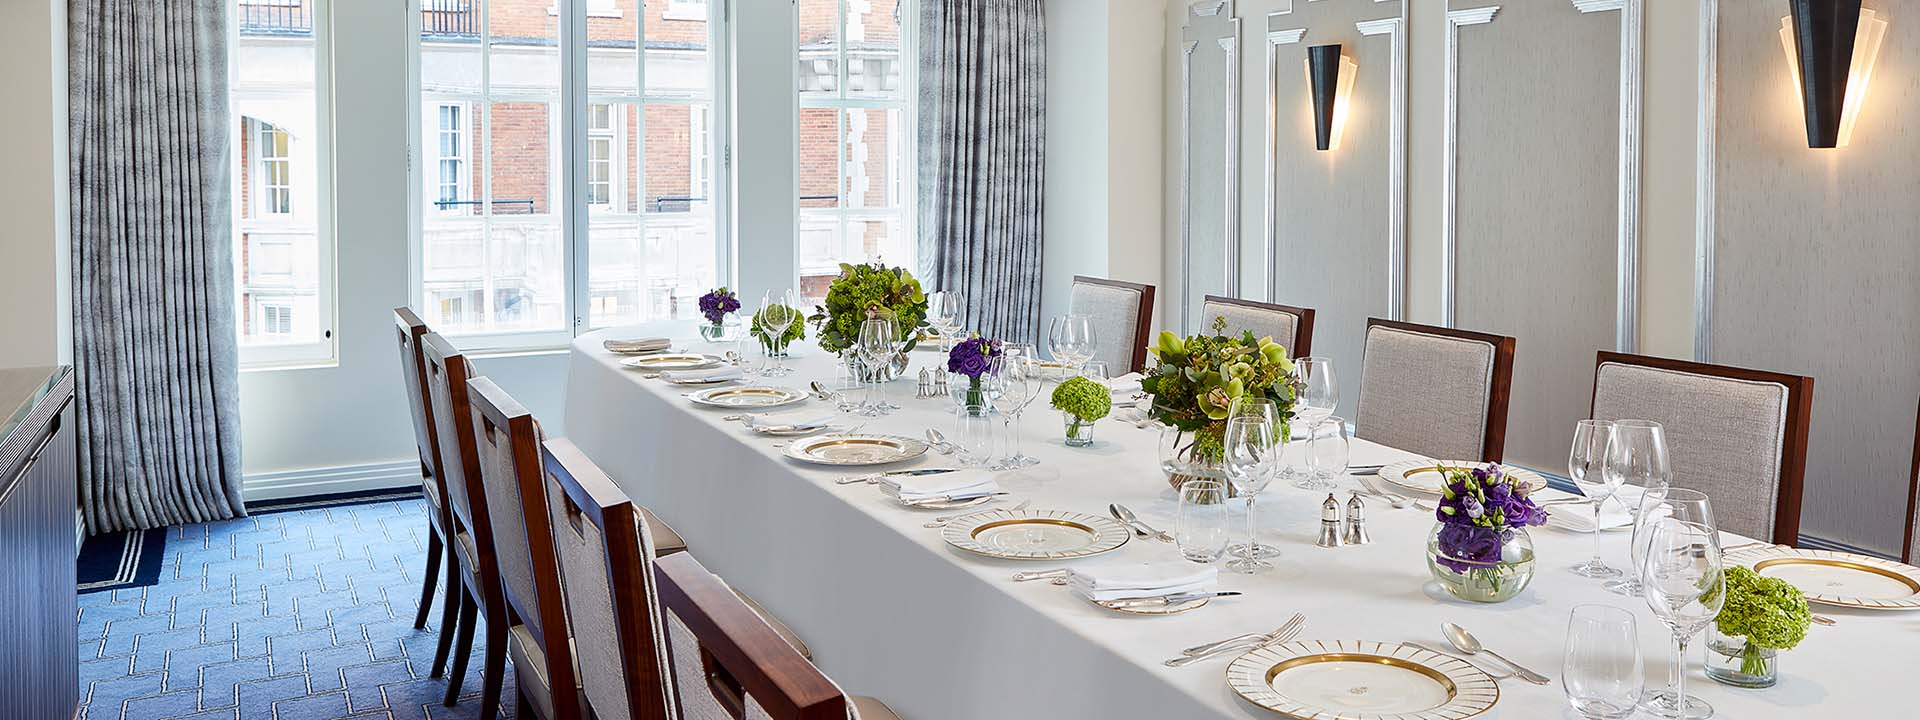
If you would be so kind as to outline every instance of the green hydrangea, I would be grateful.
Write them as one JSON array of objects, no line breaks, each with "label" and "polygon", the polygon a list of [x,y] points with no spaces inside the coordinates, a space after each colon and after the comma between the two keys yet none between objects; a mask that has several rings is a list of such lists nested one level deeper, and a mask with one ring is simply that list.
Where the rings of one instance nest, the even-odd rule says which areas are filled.
[{"label": "green hydrangea", "polygon": [[[751,320],[749,332],[762,346],[774,351],[782,350],[790,343],[804,338],[805,323],[799,310],[785,305],[774,305],[755,312]],[[791,314],[792,322],[778,340],[770,340],[763,324],[766,317],[771,312],[785,312]]]},{"label": "green hydrangea", "polygon": [[1053,407],[1086,421],[1096,421],[1106,416],[1111,410],[1111,397],[1107,388],[1085,377],[1074,377],[1063,382],[1055,388],[1051,396],[1051,402]]},{"label": "green hydrangea", "polygon": [[861,323],[870,318],[890,318],[894,320],[905,350],[911,350],[917,342],[917,330],[923,325],[928,306],[927,299],[917,279],[904,268],[890,268],[875,264],[841,264],[841,275],[830,286],[824,303],[809,320],[818,324],[817,342],[827,352],[838,353],[851,347],[857,339]]},{"label": "green hydrangea", "polygon": [[1745,567],[1734,566],[1726,570],[1726,601],[1716,619],[1718,629],[1723,635],[1745,637],[1749,643],[1768,649],[1787,650],[1796,646],[1805,636],[1811,621],[1811,613],[1803,593],[1788,581],[1762,576]]}]

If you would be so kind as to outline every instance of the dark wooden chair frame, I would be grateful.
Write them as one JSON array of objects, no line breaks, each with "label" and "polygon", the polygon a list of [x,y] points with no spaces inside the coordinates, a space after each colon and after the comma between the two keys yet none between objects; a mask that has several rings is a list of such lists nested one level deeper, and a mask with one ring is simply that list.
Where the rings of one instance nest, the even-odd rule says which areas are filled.
[{"label": "dark wooden chair frame", "polygon": [[1599,350],[1596,357],[1593,395],[1590,399],[1589,416],[1597,399],[1599,368],[1608,363],[1645,367],[1728,379],[1779,384],[1787,388],[1786,426],[1778,483],[1778,504],[1775,510],[1773,543],[1797,546],[1798,540],[1814,381],[1811,377],[1729,366]]},{"label": "dark wooden chair frame", "polygon": [[1110,287],[1138,291],[1140,299],[1136,315],[1135,346],[1132,350],[1131,366],[1126,371],[1133,372],[1144,372],[1148,346],[1154,339],[1150,336],[1156,289],[1153,285],[1077,275],[1073,277],[1073,284],[1084,284]]},{"label": "dark wooden chair frame", "polygon": [[1283,313],[1295,316],[1298,320],[1293,344],[1287,348],[1289,355],[1295,358],[1310,356],[1315,313],[1313,309],[1273,303],[1269,303],[1214,295],[1204,295],[1203,303],[1213,303],[1238,306],[1262,311]]},{"label": "dark wooden chair frame", "polygon": [[1484,462],[1499,462],[1503,460],[1511,396],[1516,339],[1508,336],[1376,318],[1367,320],[1368,333],[1378,327],[1485,343],[1494,347],[1494,355],[1482,449],[1480,460]]},{"label": "dark wooden chair frame", "polygon": [[1915,558],[1915,522],[1920,513],[1920,412],[1917,412],[1914,439],[1912,467],[1910,473],[1911,479],[1902,556],[1903,562],[1912,563]]},{"label": "dark wooden chair frame", "polygon": [[408,307],[394,309],[394,317],[401,355],[403,379],[415,433],[423,484],[439,498],[439,507],[428,507],[428,548],[419,605],[414,624],[415,629],[424,629],[430,612],[437,582],[441,575],[443,554],[447,593],[443,598],[438,644],[429,675],[435,678],[442,677],[455,633],[459,602],[458,593],[451,592],[460,582],[459,555],[447,530],[451,525],[445,505],[447,494],[444,480],[439,470],[439,441],[426,389],[427,380],[425,363],[420,350],[420,341],[429,331],[426,324]]},{"label": "dark wooden chair frame", "polygon": [[440,465],[448,485],[449,539],[455,541],[461,531],[471,535],[476,549],[472,568],[460,576],[461,603],[454,651],[444,705],[456,706],[471,653],[477,615],[485,615],[485,632],[480,719],[489,720],[496,717],[503,687],[507,637],[510,619],[503,599],[491,523],[480,471],[467,382],[473,374],[465,356],[438,333],[428,333],[422,338],[421,347],[430,389],[441,382],[446,386],[447,408],[435,408],[434,419],[443,442]]},{"label": "dark wooden chair frame", "polygon": [[751,697],[775,720],[842,720],[848,717],[848,698],[815,666],[789,644],[723,582],[707,570],[689,553],[680,553],[654,561],[660,601],[687,625],[699,642],[705,678],[716,699],[737,720],[746,718],[746,697]]},{"label": "dark wooden chair frame", "polygon": [[[535,598],[517,597],[510,585],[500,582],[509,628],[538,613],[538,625],[529,629],[546,660],[545,674],[549,681],[554,720],[577,720],[585,716],[578,702],[578,686],[556,554],[544,484],[539,432],[532,414],[487,377],[475,377],[468,381],[474,416],[476,442],[496,447],[505,442],[512,459],[512,478],[492,478],[492,482],[510,481],[519,496],[535,593]],[[535,718],[524,685],[517,684],[518,717]]]}]

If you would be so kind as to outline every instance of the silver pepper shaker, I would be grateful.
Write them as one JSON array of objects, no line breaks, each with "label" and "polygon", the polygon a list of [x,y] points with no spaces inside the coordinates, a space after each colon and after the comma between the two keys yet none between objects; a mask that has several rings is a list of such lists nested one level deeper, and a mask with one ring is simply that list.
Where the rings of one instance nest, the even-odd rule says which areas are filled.
[{"label": "silver pepper shaker", "polygon": [[1331,492],[1322,505],[1322,517],[1319,538],[1316,544],[1320,547],[1338,547],[1342,544],[1341,531],[1341,522],[1342,516],[1341,505]]},{"label": "silver pepper shaker", "polygon": [[1365,528],[1364,507],[1357,491],[1351,497],[1346,506],[1346,528],[1344,538],[1344,542],[1349,545],[1361,545],[1370,543],[1370,539]]},{"label": "silver pepper shaker", "polygon": [[930,368],[923,368],[918,371],[917,377],[916,398],[923,399],[931,397],[931,380],[929,372]]}]

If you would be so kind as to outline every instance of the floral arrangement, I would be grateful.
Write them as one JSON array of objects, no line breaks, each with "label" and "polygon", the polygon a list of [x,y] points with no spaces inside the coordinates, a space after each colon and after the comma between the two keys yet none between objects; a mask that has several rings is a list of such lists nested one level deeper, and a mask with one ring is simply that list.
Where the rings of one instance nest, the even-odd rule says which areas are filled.
[{"label": "floral arrangement", "polygon": [[1107,387],[1086,377],[1073,377],[1059,384],[1052,393],[1050,400],[1053,407],[1083,422],[1069,423],[1066,430],[1068,440],[1078,440],[1084,423],[1096,421],[1106,416],[1111,411],[1111,394]]},{"label": "floral arrangement", "polygon": [[[755,313],[751,320],[749,332],[769,352],[781,352],[793,341],[803,339],[805,323],[800,321],[801,315],[799,310],[785,305],[773,305],[761,309]],[[766,318],[770,313],[787,313],[793,319],[779,338],[770,338],[765,325]]]},{"label": "floral arrangement", "polygon": [[857,340],[861,323],[870,318],[890,318],[895,321],[900,340],[905,341],[902,352],[913,350],[928,309],[927,298],[918,281],[905,268],[890,268],[876,264],[843,264],[839,277],[830,285],[824,305],[816,307],[816,313],[808,319],[818,326],[818,344],[828,352],[839,353],[853,346]]},{"label": "floral arrangement", "polygon": [[699,298],[699,306],[701,314],[713,325],[720,325],[726,316],[741,309],[742,305],[737,295],[725,287],[720,287],[707,293]]},{"label": "floral arrangement", "polygon": [[1504,557],[1515,528],[1544,525],[1549,515],[1529,498],[1527,486],[1499,465],[1491,465],[1469,469],[1443,468],[1442,498],[1436,510],[1436,518],[1441,524],[1435,539],[1439,553],[1432,561],[1456,573],[1471,575],[1496,593],[1515,565],[1532,559]]},{"label": "floral arrangement", "polygon": [[1811,621],[1810,609],[1802,591],[1787,581],[1760,575],[1745,567],[1733,566],[1725,570],[1726,597],[1722,608],[1716,619],[1716,626],[1721,634],[1731,637],[1745,636],[1744,647],[1738,651],[1741,662],[1741,672],[1748,675],[1761,675],[1766,673],[1767,650],[1787,650],[1796,646],[1805,636]]},{"label": "floral arrangement", "polygon": [[1249,331],[1238,337],[1225,335],[1225,318],[1215,318],[1212,335],[1198,335],[1182,339],[1169,332],[1162,332],[1149,350],[1159,363],[1142,382],[1142,390],[1151,396],[1150,416],[1160,423],[1194,436],[1177,449],[1189,460],[1211,464],[1220,462],[1224,451],[1223,435],[1228,412],[1234,401],[1244,396],[1263,396],[1274,400],[1279,409],[1282,437],[1286,435],[1296,392],[1293,366],[1285,348],[1266,337],[1257,338]]},{"label": "floral arrangement", "polygon": [[969,377],[965,398],[966,405],[981,407],[986,406],[986,397],[982,385],[982,378],[991,373],[993,361],[1003,355],[1001,341],[983,338],[976,335],[956,344],[949,352],[947,367],[949,372]]}]

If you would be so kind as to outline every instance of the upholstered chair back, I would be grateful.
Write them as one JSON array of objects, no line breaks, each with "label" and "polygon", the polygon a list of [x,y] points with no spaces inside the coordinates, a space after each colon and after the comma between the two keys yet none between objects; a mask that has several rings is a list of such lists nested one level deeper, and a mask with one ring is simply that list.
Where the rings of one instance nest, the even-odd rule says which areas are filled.
[{"label": "upholstered chair back", "polygon": [[427,325],[408,307],[394,309],[395,328],[399,347],[403,382],[416,439],[418,454],[421,459],[425,493],[436,507],[441,506],[443,494],[438,469],[439,443],[426,390],[426,369],[420,348],[421,338],[428,333]]},{"label": "upholstered chair back", "polygon": [[1807,428],[1804,415],[1811,400],[1812,378],[1665,359],[1601,352],[1596,363],[1592,412],[1596,420],[1642,419],[1661,423],[1666,438],[1673,485],[1708,494],[1719,529],[1790,545],[1797,543],[1801,486]]},{"label": "upholstered chair back", "polygon": [[1257,337],[1269,337],[1286,348],[1290,357],[1298,358],[1311,355],[1311,336],[1314,311],[1310,309],[1214,296],[1205,296],[1203,304],[1203,320],[1209,330],[1215,318],[1225,319],[1227,335],[1236,337],[1249,330]]},{"label": "upholstered chair back", "polygon": [[[1070,297],[1069,313],[1089,317],[1096,334],[1097,346],[1093,360],[1104,361],[1112,374],[1143,370],[1154,298],[1154,286],[1078,276],[1073,281]],[[1043,348],[1048,328],[1043,326],[1040,340]]]},{"label": "upholstered chair back", "polygon": [[449,514],[456,527],[447,528],[457,536],[465,532],[470,536],[454,543],[463,556],[462,571],[479,577],[492,577],[491,571],[480,571],[482,556],[491,561],[491,524],[480,478],[467,381],[472,377],[471,366],[463,355],[438,333],[429,333],[423,336],[421,343],[431,415],[441,445],[439,455]]},{"label": "upholstered chair back", "polygon": [[1502,459],[1515,342],[1513,338],[1438,327],[1370,319],[1364,345],[1360,395],[1354,410],[1357,437],[1440,460],[1472,460],[1496,462]]},{"label": "upholstered chair back", "polygon": [[1913,563],[1916,557],[1916,543],[1920,543],[1920,413],[1917,413],[1914,439],[1910,489],[1909,493],[1905,541],[1903,545],[1903,562]]}]

